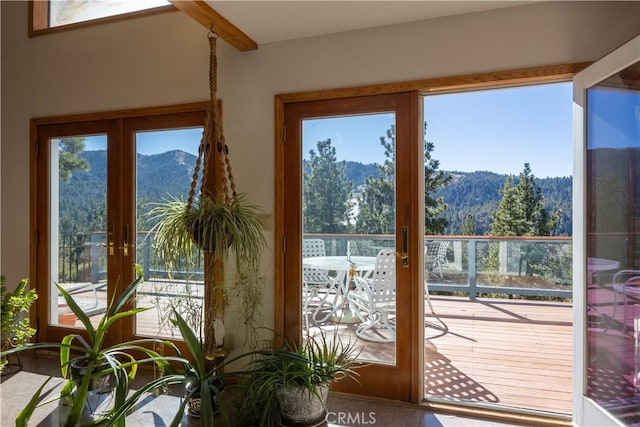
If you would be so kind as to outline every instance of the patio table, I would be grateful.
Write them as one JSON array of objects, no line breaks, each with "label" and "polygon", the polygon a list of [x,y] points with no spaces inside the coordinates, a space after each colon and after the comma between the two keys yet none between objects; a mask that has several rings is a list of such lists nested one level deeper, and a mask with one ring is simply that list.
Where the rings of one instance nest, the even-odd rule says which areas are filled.
[{"label": "patio table", "polygon": [[321,270],[335,271],[340,283],[340,287],[334,299],[332,311],[323,319],[328,319],[345,323],[357,323],[361,320],[352,313],[345,297],[350,290],[351,278],[355,275],[365,276],[375,268],[376,257],[368,256],[319,256],[317,257],[307,257],[303,258],[303,268],[309,268]]}]

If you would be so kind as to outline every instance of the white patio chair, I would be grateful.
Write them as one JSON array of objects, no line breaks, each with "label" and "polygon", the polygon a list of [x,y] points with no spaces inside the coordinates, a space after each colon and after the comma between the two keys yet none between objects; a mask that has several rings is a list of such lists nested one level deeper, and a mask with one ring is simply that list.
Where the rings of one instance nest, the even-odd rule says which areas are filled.
[{"label": "white patio chair", "polygon": [[[339,284],[337,278],[331,276],[327,270],[323,270],[303,267],[303,313],[305,325],[308,329],[307,319],[307,315],[311,313],[313,320],[318,323],[325,322],[336,310],[337,305],[335,300],[337,297],[337,291]],[[302,258],[326,256],[324,241],[321,239],[303,239],[302,254]],[[309,311],[309,306],[313,306],[313,312]],[[324,310],[328,310],[328,313],[320,315]]]},{"label": "white patio chair", "polygon": [[356,288],[347,293],[348,299],[352,309],[361,321],[355,332],[356,336],[366,341],[379,342],[392,342],[396,341],[395,308],[395,263],[396,254],[393,249],[382,249],[376,257],[376,263],[372,273],[365,278],[357,276],[352,277]]},{"label": "white patio chair", "polygon": [[447,261],[447,253],[450,243],[448,240],[431,240],[425,242],[425,273],[432,273],[437,267],[440,278],[443,278],[443,272],[442,267]]}]

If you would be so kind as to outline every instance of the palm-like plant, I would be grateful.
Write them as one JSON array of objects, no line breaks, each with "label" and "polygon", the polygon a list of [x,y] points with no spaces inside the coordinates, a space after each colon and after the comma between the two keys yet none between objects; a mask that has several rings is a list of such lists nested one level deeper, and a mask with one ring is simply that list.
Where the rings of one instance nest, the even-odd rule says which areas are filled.
[{"label": "palm-like plant", "polygon": [[[118,407],[124,404],[129,390],[129,381],[135,378],[139,364],[152,362],[162,369],[170,369],[170,360],[183,361],[176,346],[169,341],[154,338],[134,340],[105,346],[105,339],[110,328],[118,321],[149,309],[142,307],[125,309],[126,304],[130,301],[142,279],[142,271],[136,266],[137,277],[117,299],[113,299],[95,328],[90,319],[64,288],[57,284],[58,290],[70,308],[86,329],[86,337],[79,333],[72,333],[65,336],[60,343],[52,342],[28,343],[3,353],[3,355],[31,349],[48,348],[59,348],[61,376],[68,379],[60,394],[60,399],[69,399],[73,401],[64,426],[78,426],[90,390],[93,384],[108,375],[114,383],[111,385],[115,392],[114,407],[101,417],[89,424],[96,424],[113,417]],[[16,425],[25,426],[36,407],[41,403],[45,383],[36,392],[30,401],[16,418]],[[174,349],[177,356],[163,356],[150,348],[158,345]],[[78,377],[70,376],[70,367],[81,367],[82,374]],[[114,419],[114,425],[124,426],[124,417]],[[144,354],[145,358],[137,359],[137,354]]]},{"label": "palm-like plant", "polygon": [[200,423],[204,426],[213,426],[215,410],[213,396],[222,417],[223,425],[230,425],[228,413],[222,397],[221,383],[224,377],[229,376],[241,375],[241,372],[222,372],[226,366],[240,359],[254,355],[256,351],[241,354],[236,357],[221,362],[210,368],[202,347],[202,343],[197,335],[181,315],[174,310],[175,319],[174,323],[178,327],[189,352],[188,359],[183,361],[183,368],[181,372],[171,371],[171,373],[148,383],[138,389],[121,405],[111,421],[104,427],[110,427],[116,424],[112,421],[124,416],[144,394],[160,386],[179,384],[189,385],[185,388],[186,394],[169,427],[179,427],[190,398],[196,394],[201,397],[200,414]]}]

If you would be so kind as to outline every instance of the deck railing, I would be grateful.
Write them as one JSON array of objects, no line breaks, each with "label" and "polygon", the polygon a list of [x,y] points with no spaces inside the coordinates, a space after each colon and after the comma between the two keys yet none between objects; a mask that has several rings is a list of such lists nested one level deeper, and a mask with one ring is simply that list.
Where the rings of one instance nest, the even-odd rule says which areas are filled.
[{"label": "deck railing", "polygon": [[[434,241],[449,243],[440,269],[425,268],[425,279],[430,291],[463,294],[474,300],[479,295],[498,294],[502,295],[570,299],[572,295],[572,239],[568,237],[556,237],[540,236],[534,237],[454,236],[434,236],[428,235],[424,237],[425,244]],[[94,283],[105,279],[106,264],[105,251],[105,233],[98,232],[90,235],[65,236],[60,251],[65,264],[61,271],[65,273],[64,281],[78,281],[81,273],[86,276],[90,271],[90,280]],[[306,234],[303,238],[322,238],[328,255],[374,255],[383,247],[394,247],[394,235]],[[136,259],[143,269],[145,278],[154,277],[167,277],[167,273],[152,249],[154,236],[141,231],[138,235]],[[180,272],[174,272],[173,277],[180,278]]]},{"label": "deck railing", "polygon": [[[572,237],[528,236],[500,237],[490,236],[440,236],[424,235],[425,247],[429,241],[449,242],[441,270],[425,268],[425,279],[430,292],[447,292],[467,295],[471,300],[478,296],[492,294],[560,299],[570,299],[572,295]],[[306,234],[303,238],[320,238],[324,240],[327,255],[346,255],[348,250],[352,255],[375,255],[382,247],[394,247],[394,235],[366,235]]]}]

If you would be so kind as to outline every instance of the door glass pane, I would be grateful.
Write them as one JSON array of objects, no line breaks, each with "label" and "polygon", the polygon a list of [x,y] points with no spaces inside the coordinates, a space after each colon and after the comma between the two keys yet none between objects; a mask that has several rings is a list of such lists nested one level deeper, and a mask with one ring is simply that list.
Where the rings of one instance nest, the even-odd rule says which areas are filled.
[{"label": "door glass pane", "polygon": [[610,78],[587,90],[587,203],[586,207],[587,245],[587,307],[588,323],[587,346],[587,395],[626,424],[640,423],[637,407],[640,401],[640,360],[638,335],[640,323],[640,77],[640,63],[636,63]]},{"label": "door glass pane", "polygon": [[396,365],[395,316],[395,213],[396,199],[395,176],[395,113],[362,115],[303,120],[303,174],[302,265],[303,329],[308,336],[323,331],[328,339],[339,337],[344,343],[351,342],[363,348],[359,358],[364,361]]},{"label": "door glass pane", "polygon": [[202,128],[190,128],[168,130],[139,132],[135,133],[136,155],[136,262],[143,268],[144,282],[138,287],[137,306],[154,308],[137,315],[135,331],[136,335],[180,338],[180,332],[172,326],[169,320],[173,307],[190,323],[195,330],[199,330],[202,319],[203,284],[203,266],[197,261],[192,265],[183,265],[176,271],[168,271],[161,259],[154,252],[154,234],[149,232],[155,224],[151,220],[150,211],[155,205],[176,198],[186,201],[188,194],[202,134]]},{"label": "door glass pane", "polygon": [[50,204],[51,208],[50,221],[51,286],[50,291],[49,323],[53,325],[81,326],[69,309],[63,297],[59,295],[55,282],[64,287],[89,317],[97,321],[105,310],[106,304],[106,161],[107,135],[78,135],[50,139]]}]

